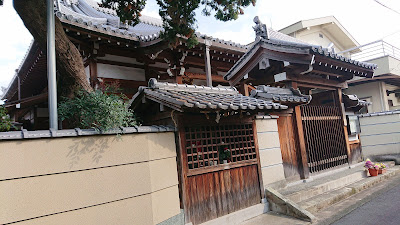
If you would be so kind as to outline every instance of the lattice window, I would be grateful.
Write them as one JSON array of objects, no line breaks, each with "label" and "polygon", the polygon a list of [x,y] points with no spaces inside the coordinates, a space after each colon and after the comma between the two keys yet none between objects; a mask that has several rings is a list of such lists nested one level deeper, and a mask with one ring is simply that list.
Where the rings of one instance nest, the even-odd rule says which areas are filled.
[{"label": "lattice window", "polygon": [[207,167],[216,166],[225,163],[235,163],[248,160],[256,160],[256,150],[254,140],[253,128],[252,124],[229,124],[227,125],[199,126],[191,126],[185,127],[186,150],[189,169],[193,169]]}]

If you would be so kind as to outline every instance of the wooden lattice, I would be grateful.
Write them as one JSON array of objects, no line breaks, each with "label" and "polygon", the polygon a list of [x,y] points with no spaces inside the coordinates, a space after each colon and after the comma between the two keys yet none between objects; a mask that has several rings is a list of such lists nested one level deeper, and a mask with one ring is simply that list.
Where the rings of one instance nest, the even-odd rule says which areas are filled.
[{"label": "wooden lattice", "polygon": [[[185,146],[188,165],[189,170],[199,168],[206,167],[217,166],[223,163],[223,159],[219,155],[224,155],[229,157],[225,157],[228,163],[235,163],[248,160],[256,160],[256,151],[252,124],[230,124],[226,125],[198,126],[191,126],[185,127],[185,132],[186,146]],[[223,153],[221,152],[229,152],[229,154]]]},{"label": "wooden lattice", "polygon": [[345,136],[343,126],[343,122],[341,110],[338,106],[319,106],[305,105],[301,107],[301,112],[305,139],[306,143],[308,164],[311,173],[320,171],[348,163],[348,159]]}]

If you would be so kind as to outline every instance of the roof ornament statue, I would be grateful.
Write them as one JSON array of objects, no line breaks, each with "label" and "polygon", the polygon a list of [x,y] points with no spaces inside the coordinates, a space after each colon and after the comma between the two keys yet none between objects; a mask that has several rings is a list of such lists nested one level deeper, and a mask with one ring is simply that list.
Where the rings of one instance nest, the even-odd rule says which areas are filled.
[{"label": "roof ornament statue", "polygon": [[269,33],[267,28],[266,25],[261,22],[258,16],[255,16],[253,20],[256,25],[253,28],[256,34],[256,40],[259,40],[260,38],[269,39]]}]

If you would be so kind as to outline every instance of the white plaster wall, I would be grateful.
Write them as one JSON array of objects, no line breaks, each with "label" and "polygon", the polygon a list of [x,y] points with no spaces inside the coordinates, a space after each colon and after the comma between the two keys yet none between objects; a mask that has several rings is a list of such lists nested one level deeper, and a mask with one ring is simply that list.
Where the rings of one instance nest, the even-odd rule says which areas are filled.
[{"label": "white plaster wall", "polygon": [[263,186],[285,179],[283,165],[278,132],[277,123],[277,119],[257,119],[256,123],[258,142],[259,147],[260,159],[263,182]]},{"label": "white plaster wall", "polygon": [[88,83],[90,83],[90,67],[88,66],[86,66],[85,69],[86,78]]},{"label": "white plaster wall", "polygon": [[98,77],[103,78],[109,78],[126,80],[145,81],[145,73],[144,69],[127,67],[121,66],[113,65],[98,63],[97,66],[98,73]]}]

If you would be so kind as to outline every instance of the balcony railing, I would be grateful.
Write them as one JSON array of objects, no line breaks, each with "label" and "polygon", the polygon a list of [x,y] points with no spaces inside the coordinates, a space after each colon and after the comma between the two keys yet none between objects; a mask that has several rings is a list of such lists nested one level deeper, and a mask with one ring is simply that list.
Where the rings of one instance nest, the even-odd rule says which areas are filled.
[{"label": "balcony railing", "polygon": [[400,48],[394,46],[382,40],[378,40],[370,43],[353,48],[343,51],[340,53],[350,52],[359,48],[362,52],[350,54],[351,59],[359,61],[366,61],[377,58],[385,56],[390,56],[400,60]]}]

